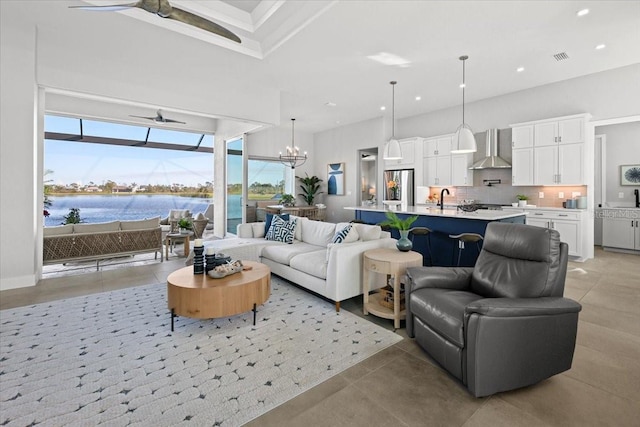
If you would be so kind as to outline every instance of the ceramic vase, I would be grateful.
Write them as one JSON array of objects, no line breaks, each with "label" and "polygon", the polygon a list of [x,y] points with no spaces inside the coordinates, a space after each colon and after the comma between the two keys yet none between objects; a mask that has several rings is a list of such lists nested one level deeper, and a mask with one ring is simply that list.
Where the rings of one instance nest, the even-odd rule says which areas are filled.
[{"label": "ceramic vase", "polygon": [[410,239],[408,238],[409,230],[399,230],[400,235],[400,239],[397,241],[396,245],[398,249],[399,250],[403,252],[407,252],[411,250],[412,248],[412,243]]}]

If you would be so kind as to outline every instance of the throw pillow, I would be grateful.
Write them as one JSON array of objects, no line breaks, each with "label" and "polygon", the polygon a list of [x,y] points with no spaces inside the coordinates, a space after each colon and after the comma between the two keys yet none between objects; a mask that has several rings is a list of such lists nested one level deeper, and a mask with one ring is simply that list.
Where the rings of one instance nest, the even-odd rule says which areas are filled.
[{"label": "throw pillow", "polygon": [[353,224],[349,224],[338,231],[334,236],[331,243],[349,243],[357,241],[359,237],[356,228],[351,225]]},{"label": "throw pillow", "polygon": [[273,219],[270,227],[265,237],[267,240],[276,241],[292,244],[297,220],[293,219],[289,221],[286,221],[279,216],[275,215]]},{"label": "throw pillow", "polygon": [[290,219],[289,214],[276,214],[278,215],[270,214],[266,214],[265,221],[265,229],[267,233],[270,228],[270,226],[274,217],[274,216],[278,216],[287,221]]}]

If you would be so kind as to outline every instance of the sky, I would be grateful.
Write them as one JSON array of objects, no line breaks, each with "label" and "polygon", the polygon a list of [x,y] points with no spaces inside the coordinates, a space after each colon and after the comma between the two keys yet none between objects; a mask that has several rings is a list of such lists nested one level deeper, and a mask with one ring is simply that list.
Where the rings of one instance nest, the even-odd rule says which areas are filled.
[{"label": "sky", "polygon": [[[120,185],[136,183],[140,185],[170,185],[176,183],[191,186],[213,182],[213,155],[209,153],[155,149],[51,140],[45,140],[44,149],[44,169],[53,171],[44,178],[54,184],[65,185],[75,183],[86,185],[92,182],[98,186],[110,179]],[[83,120],[83,134],[88,135],[142,140],[146,137],[147,128]],[[278,163],[257,162],[250,161],[249,184],[256,182],[277,184],[283,178],[283,166]],[[196,145],[201,135],[156,129],[152,129],[148,139],[157,142],[170,142],[188,145]],[[46,131],[79,134],[79,120],[48,115],[44,117]],[[242,183],[241,159],[236,155],[228,161],[229,183]],[[213,136],[207,135],[200,146],[213,147]],[[232,148],[237,148],[237,142]]]}]

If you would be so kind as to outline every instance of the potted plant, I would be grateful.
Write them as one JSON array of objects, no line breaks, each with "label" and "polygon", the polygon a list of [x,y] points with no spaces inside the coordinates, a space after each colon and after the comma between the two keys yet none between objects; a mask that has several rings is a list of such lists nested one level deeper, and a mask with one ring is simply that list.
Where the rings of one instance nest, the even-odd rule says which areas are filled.
[{"label": "potted plant", "polygon": [[280,203],[284,206],[289,207],[295,206],[295,199],[293,195],[289,194],[283,194],[280,199]]},{"label": "potted plant", "polygon": [[189,218],[182,218],[178,220],[178,225],[181,234],[185,234],[190,230],[192,229],[193,225],[192,220]]},{"label": "potted plant", "polygon": [[520,194],[519,193],[516,197],[518,200],[518,206],[521,207],[526,207],[527,203],[527,201],[529,198],[528,196]]},{"label": "potted plant", "polygon": [[301,184],[300,187],[302,191],[300,195],[305,201],[310,206],[312,206],[314,201],[315,195],[319,193],[321,179],[314,175],[310,177],[305,172],[305,178],[297,176],[295,177],[300,180]]},{"label": "potted plant", "polygon": [[391,211],[387,211],[385,214],[388,219],[378,224],[381,226],[388,226],[396,229],[399,231],[400,237],[396,244],[397,248],[401,251],[406,252],[412,250],[412,243],[410,239],[408,239],[408,234],[412,224],[418,219],[418,216],[410,216],[404,219],[399,218],[395,212]]}]

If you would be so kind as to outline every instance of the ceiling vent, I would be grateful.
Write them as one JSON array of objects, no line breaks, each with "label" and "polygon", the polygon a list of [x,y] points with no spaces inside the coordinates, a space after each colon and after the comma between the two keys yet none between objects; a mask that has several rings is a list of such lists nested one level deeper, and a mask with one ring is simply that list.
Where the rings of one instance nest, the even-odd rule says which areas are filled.
[{"label": "ceiling vent", "polygon": [[560,61],[565,60],[570,58],[566,52],[562,52],[554,55],[552,56],[557,60],[555,61]]}]

